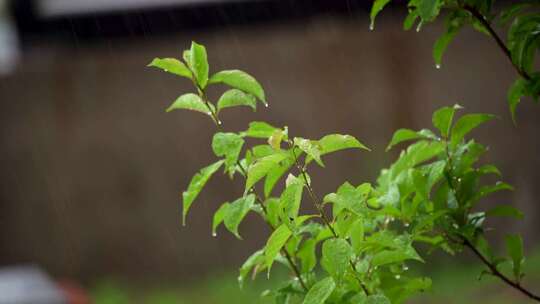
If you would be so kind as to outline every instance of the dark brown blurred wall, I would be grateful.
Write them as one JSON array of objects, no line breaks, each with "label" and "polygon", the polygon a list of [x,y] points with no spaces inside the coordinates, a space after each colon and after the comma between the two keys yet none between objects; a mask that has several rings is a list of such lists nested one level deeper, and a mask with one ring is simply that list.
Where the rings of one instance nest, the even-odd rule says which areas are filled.
[{"label": "dark brown blurred wall", "polygon": [[226,269],[237,265],[253,250],[262,246],[267,232],[256,217],[250,217],[240,228],[245,241],[238,241],[222,230],[217,239],[210,236],[211,213],[223,202],[239,196],[243,188],[240,179],[232,183],[222,175],[212,179],[193,207],[186,228],[180,226],[180,193],[197,170],[215,160],[210,149],[211,136],[215,130],[210,120],[198,114],[181,112],[165,114],[164,109],[180,94],[191,90],[190,82],[144,67],[154,57],[178,56],[193,38],[208,48],[212,72],[229,67],[243,69],[256,76],[265,87],[270,105],[254,114],[246,109],[224,112],[225,129],[244,130],[249,120],[265,120],[278,126],[287,125],[293,134],[314,138],[333,132],[353,134],[373,149],[371,153],[344,152],[338,156],[327,156],[327,170],[313,169],[313,182],[320,195],[332,191],[345,179],[355,183],[374,179],[380,168],[389,164],[396,152],[386,154],[383,150],[396,127],[416,128],[429,127],[432,111],[438,107],[458,103],[470,111],[488,111],[502,118],[475,133],[478,140],[492,147],[486,160],[496,163],[505,174],[505,179],[516,186],[516,192],[496,197],[502,202],[512,202],[527,212],[522,223],[502,222],[513,230],[525,231],[528,245],[539,244],[540,194],[540,166],[539,107],[526,100],[520,106],[516,128],[510,121],[505,99],[507,88],[516,75],[507,60],[488,37],[470,30],[460,34],[445,56],[442,69],[435,70],[430,49],[442,27],[438,25],[426,26],[421,33],[401,31],[401,13],[386,12],[380,19],[374,32],[369,32],[367,19],[321,17],[289,23],[226,28],[141,39],[108,39],[100,45],[69,47],[48,41],[37,41],[26,49],[22,62],[14,74],[0,79],[1,168],[0,175],[1,212],[0,216],[2,264],[31,261],[41,264],[54,274],[90,279],[108,275],[155,278],[190,276],[195,270]]}]

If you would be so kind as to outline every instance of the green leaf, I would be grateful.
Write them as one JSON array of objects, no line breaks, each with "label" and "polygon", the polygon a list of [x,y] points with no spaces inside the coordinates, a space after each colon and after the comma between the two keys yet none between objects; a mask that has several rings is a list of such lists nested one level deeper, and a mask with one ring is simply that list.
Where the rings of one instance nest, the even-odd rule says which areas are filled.
[{"label": "green leaf", "polygon": [[327,135],[321,138],[318,142],[320,149],[320,156],[330,153],[346,149],[356,148],[370,151],[370,149],[368,148],[355,138],[352,136],[348,135],[334,134],[330,134],[332,135]]},{"label": "green leaf", "polygon": [[451,133],[451,144],[455,147],[469,132],[477,127],[482,124],[495,118],[495,115],[485,114],[466,114],[461,117],[456,123],[453,127]]},{"label": "green leaf", "polygon": [[264,193],[265,197],[268,197],[271,193],[274,187],[277,182],[289,169],[294,163],[294,160],[291,158],[287,158],[281,162],[275,167],[269,171],[266,177],[264,184]]},{"label": "green leaf", "polygon": [[354,253],[359,254],[362,247],[364,239],[364,221],[362,218],[358,218],[356,222],[351,226],[350,233],[350,237],[351,243]]},{"label": "green leaf", "polygon": [[226,210],[230,204],[228,202],[224,202],[220,207],[214,214],[212,224],[212,235],[215,236],[217,235],[216,231],[218,226],[222,223],[225,215]]},{"label": "green leaf", "polygon": [[238,227],[251,208],[254,204],[255,200],[255,195],[251,194],[244,197],[242,197],[233,202],[225,209],[223,221],[227,229],[232,233],[239,239],[242,239],[238,232]]},{"label": "green leaf", "polygon": [[281,148],[281,144],[282,140],[287,138],[287,133],[288,131],[286,126],[284,130],[278,129],[274,131],[274,132],[268,139],[268,144],[275,150],[280,150]]},{"label": "green leaf", "polygon": [[235,133],[227,133],[217,132],[213,137],[212,144],[212,148],[216,156],[221,157],[225,157],[225,165],[229,171],[235,170],[236,164],[244,143],[244,139],[239,135]]},{"label": "green leaf", "polygon": [[298,148],[304,152],[310,157],[316,161],[321,167],[324,167],[324,164],[321,159],[321,151],[320,146],[318,142],[298,137],[297,137],[295,138],[294,139],[294,143]]},{"label": "green leaf", "polygon": [[306,240],[298,251],[296,255],[300,259],[301,263],[301,269],[302,273],[307,273],[313,270],[316,265],[317,259],[315,250],[316,250],[317,239],[311,238]]},{"label": "green leaf", "polygon": [[264,91],[262,87],[255,78],[248,74],[242,71],[238,70],[225,70],[217,73],[212,76],[209,81],[210,84],[223,83],[240,90],[255,96],[266,105],[267,105]]},{"label": "green leaf", "polygon": [[189,54],[189,58],[188,65],[191,69],[195,77],[197,83],[202,90],[206,87],[208,80],[209,67],[208,63],[206,50],[204,46],[196,43],[197,42],[192,42],[191,47]]},{"label": "green leaf", "polygon": [[246,132],[246,136],[256,138],[270,138],[273,134],[278,128],[274,127],[269,124],[265,122],[251,122],[247,131]]},{"label": "green leaf", "polygon": [[264,157],[257,160],[253,164],[249,166],[247,174],[246,184],[245,189],[246,192],[254,186],[254,184],[264,177],[282,161],[288,157],[288,154],[280,152],[273,154]]},{"label": "green leaf", "polygon": [[487,164],[489,165],[483,165],[482,167],[478,168],[478,171],[480,175],[493,174],[494,174],[500,177],[502,174],[498,168],[493,165],[491,165]]},{"label": "green leaf", "polygon": [[508,235],[505,237],[508,254],[512,260],[514,276],[517,281],[521,281],[520,280],[522,276],[522,272],[521,268],[524,261],[523,246],[523,241],[520,235]]},{"label": "green leaf", "polygon": [[154,58],[148,66],[151,67],[155,67],[160,69],[166,72],[191,79],[192,78],[192,74],[185,64],[178,60],[174,58]]},{"label": "green leaf", "polygon": [[442,4],[442,0],[419,0],[415,2],[417,2],[418,6],[417,10],[419,15],[424,22],[431,21],[439,14],[440,8]]},{"label": "green leaf", "polygon": [[525,95],[526,85],[527,84],[525,80],[521,78],[518,78],[512,85],[508,91],[507,100],[508,98],[508,103],[511,114],[512,119],[514,123],[516,123],[516,119],[515,117],[517,105],[520,103],[522,97]]},{"label": "green leaf", "polygon": [[432,121],[434,126],[440,131],[442,137],[444,138],[448,137],[452,123],[453,118],[456,110],[462,107],[458,105],[454,105],[453,107],[444,107],[435,111],[432,117]]},{"label": "green leaf", "polygon": [[391,301],[385,296],[381,294],[375,294],[377,295],[372,295],[368,296],[365,302],[365,304],[391,304]]},{"label": "green leaf", "polygon": [[353,251],[351,247],[347,241],[343,239],[338,239],[335,238],[324,241],[322,248],[322,253],[321,264],[326,271],[335,278],[338,279],[342,278],[350,267],[350,260],[353,255]]},{"label": "green leaf", "polygon": [[282,209],[285,216],[290,219],[295,219],[298,215],[299,210],[304,186],[303,182],[295,178],[295,181],[287,185],[280,198],[280,205]]},{"label": "green leaf", "polygon": [[404,30],[410,30],[418,18],[419,17],[416,11],[412,10],[414,11],[409,12],[409,13],[404,21],[403,26]]},{"label": "green leaf", "polygon": [[187,190],[182,193],[183,201],[183,225],[185,225],[186,216],[193,202],[196,198],[211,176],[221,167],[224,162],[223,159],[200,170],[192,179],[189,185]]},{"label": "green leaf", "polygon": [[390,1],[391,0],[375,0],[373,3],[370,14],[370,29],[373,30],[374,28],[375,21],[376,17],[380,12]]},{"label": "green leaf", "polygon": [[245,279],[253,267],[263,262],[264,260],[264,250],[259,250],[255,252],[244,262],[239,271],[239,274],[238,281],[241,288]]},{"label": "green leaf", "polygon": [[269,272],[271,267],[271,266],[278,255],[280,250],[285,244],[291,235],[292,233],[290,229],[284,224],[282,224],[272,233],[267,241],[264,251],[265,251],[265,266],[267,266]]},{"label": "green leaf", "polygon": [[446,32],[441,35],[436,41],[433,48],[433,57],[437,68],[441,68],[442,57],[450,42],[452,41],[459,30],[459,28],[449,28]]},{"label": "green leaf", "polygon": [[402,142],[421,138],[423,137],[415,131],[408,129],[401,128],[403,129],[398,129],[394,134],[389,144],[386,149],[386,151],[388,151],[394,146]]},{"label": "green leaf", "polygon": [[328,277],[321,280],[312,286],[306,295],[304,299],[303,304],[321,304],[325,303],[326,299],[330,296],[335,289],[336,285],[332,277]]},{"label": "green leaf", "polygon": [[256,100],[254,96],[243,92],[237,89],[230,89],[223,94],[218,101],[217,105],[217,109],[218,113],[222,110],[226,108],[234,107],[239,106],[246,106],[251,107],[255,112],[256,108]]},{"label": "green leaf", "polygon": [[498,206],[493,208],[486,212],[486,215],[490,216],[507,217],[512,217],[518,219],[523,219],[523,212],[511,206],[507,205],[500,205]]},{"label": "green leaf", "polygon": [[184,109],[189,110],[200,112],[212,117],[211,113],[214,109],[210,109],[203,101],[198,95],[191,93],[186,94],[182,95],[175,100],[172,105],[167,108],[166,112],[170,112],[174,110]]}]

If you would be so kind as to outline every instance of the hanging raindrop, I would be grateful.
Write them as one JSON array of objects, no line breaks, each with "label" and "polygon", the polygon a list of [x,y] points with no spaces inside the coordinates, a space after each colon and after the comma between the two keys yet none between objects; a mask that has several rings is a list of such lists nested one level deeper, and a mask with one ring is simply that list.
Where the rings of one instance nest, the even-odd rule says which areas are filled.
[{"label": "hanging raindrop", "polygon": [[370,23],[369,30],[372,31],[374,30],[374,23],[372,23],[374,22]]},{"label": "hanging raindrop", "polygon": [[265,107],[268,108],[269,106],[269,104],[267,103],[265,103]]},{"label": "hanging raindrop", "polygon": [[217,237],[217,233],[215,232],[213,232],[212,235],[212,237]]},{"label": "hanging raindrop", "polygon": [[441,65],[439,64],[437,64],[435,65],[436,69],[440,69],[441,67]]}]

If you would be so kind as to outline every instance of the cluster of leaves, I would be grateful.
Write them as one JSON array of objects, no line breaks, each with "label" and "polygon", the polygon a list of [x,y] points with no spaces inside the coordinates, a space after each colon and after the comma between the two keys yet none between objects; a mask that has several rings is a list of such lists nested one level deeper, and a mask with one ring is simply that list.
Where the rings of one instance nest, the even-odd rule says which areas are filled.
[{"label": "cluster of leaves", "polygon": [[[433,55],[436,67],[440,68],[443,54],[460,29],[467,25],[471,25],[475,29],[482,33],[492,37],[511,61],[519,75],[518,79],[512,84],[508,92],[508,103],[513,120],[515,121],[516,108],[523,96],[531,96],[536,103],[540,95],[540,72],[534,70],[535,56],[540,45],[540,1],[532,0],[516,1],[500,12],[495,12],[493,8],[494,0],[408,0],[408,14],[403,25],[407,31],[417,24],[416,30],[420,31],[422,25],[435,20],[442,12],[446,12],[445,31],[434,44]],[[371,10],[371,24],[369,28],[373,29],[376,16],[391,0],[375,0]],[[502,28],[508,28],[507,32],[506,45],[493,29],[494,23]]]},{"label": "cluster of leaves", "polygon": [[[150,65],[191,80],[198,92],[181,95],[167,110],[187,109],[205,113],[212,118],[219,130],[213,137],[211,147],[218,160],[202,169],[193,178],[183,195],[183,223],[193,203],[209,179],[222,168],[230,179],[241,178],[246,188],[235,201],[223,203],[215,212],[212,225],[213,236],[221,224],[240,240],[239,226],[249,212],[257,213],[272,231],[264,247],[250,255],[240,269],[239,283],[264,271],[269,275],[275,262],[288,268],[293,276],[277,290],[265,291],[264,296],[274,296],[276,303],[291,303],[299,301],[308,304],[337,303],[401,303],[416,293],[431,288],[430,278],[413,276],[408,270],[409,264],[425,262],[416,248],[421,243],[433,249],[440,248],[453,254],[469,245],[493,266],[491,274],[500,274],[497,266],[507,261],[513,264],[515,283],[522,278],[523,250],[519,236],[508,236],[509,259],[495,256],[484,237],[484,221],[489,216],[505,216],[522,217],[521,212],[508,205],[501,205],[478,213],[478,202],[487,195],[511,187],[501,182],[491,185],[480,182],[483,176],[491,174],[500,176],[499,170],[491,165],[476,166],[477,162],[486,149],[473,140],[464,140],[470,131],[494,117],[486,114],[466,114],[453,123],[458,106],[442,108],[433,114],[433,123],[437,131],[400,129],[394,134],[388,149],[405,141],[413,141],[388,169],[382,170],[376,184],[364,183],[356,185],[346,182],[335,191],[319,199],[314,189],[308,170],[313,165],[324,167],[323,157],[345,149],[370,150],[351,135],[331,134],[317,140],[291,136],[287,127],[279,128],[264,122],[253,122],[242,132],[223,132],[218,115],[222,108],[248,105],[255,109],[255,99],[265,102],[263,89],[255,79],[246,73],[238,70],[218,72],[209,78],[207,56],[203,46],[193,43],[190,50],[184,52],[184,63],[175,59],[155,59]],[[216,106],[205,95],[207,84],[222,83],[233,87],[222,95]],[[316,210],[308,214],[301,210]]]}]

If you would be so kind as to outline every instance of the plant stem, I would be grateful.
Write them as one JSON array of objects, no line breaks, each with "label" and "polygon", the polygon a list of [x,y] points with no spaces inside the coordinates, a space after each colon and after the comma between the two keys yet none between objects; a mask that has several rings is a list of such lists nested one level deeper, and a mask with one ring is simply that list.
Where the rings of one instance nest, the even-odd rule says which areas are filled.
[{"label": "plant stem", "polygon": [[463,241],[463,245],[471,250],[489,269],[492,275],[497,277],[508,285],[519,291],[530,298],[540,303],[540,296],[534,294],[530,291],[526,289],[521,285],[519,281],[514,281],[509,278],[499,271],[496,266],[485,258],[467,238],[461,237]]},{"label": "plant stem", "polygon": [[510,50],[508,48],[500,37],[495,31],[488,20],[475,8],[469,5],[465,4],[461,6],[465,10],[471,13],[473,17],[479,21],[485,28],[490,34],[500,48],[509,60],[520,76],[527,80],[531,79],[530,75],[525,71],[521,69],[518,65],[513,62]]},{"label": "plant stem", "polygon": [[[313,203],[318,211],[320,216],[324,223],[330,230],[334,237],[334,238],[338,238],[338,236],[323,208],[323,204],[317,197],[309,181],[308,180],[306,170],[299,164],[298,159],[295,152],[294,153],[295,146],[289,142],[294,159],[295,165],[298,170],[302,176],[305,182],[308,193]],[[368,296],[370,295],[369,291],[363,282],[355,275],[355,277],[365,294]],[[353,261],[349,260],[350,266],[356,275],[358,272],[355,265]]]},{"label": "plant stem", "polygon": [[[285,257],[303,289],[307,292],[309,290],[307,286],[303,280],[301,276],[301,274],[298,268],[290,254],[289,254],[285,248],[281,248],[281,252]],[[268,213],[263,201],[257,193],[256,193],[254,189],[253,189],[257,202],[259,203],[265,215],[269,214]],[[238,160],[237,163],[244,176],[247,176],[247,172],[240,162]],[[268,220],[264,219],[265,222],[270,228],[273,232],[276,229]]]}]

